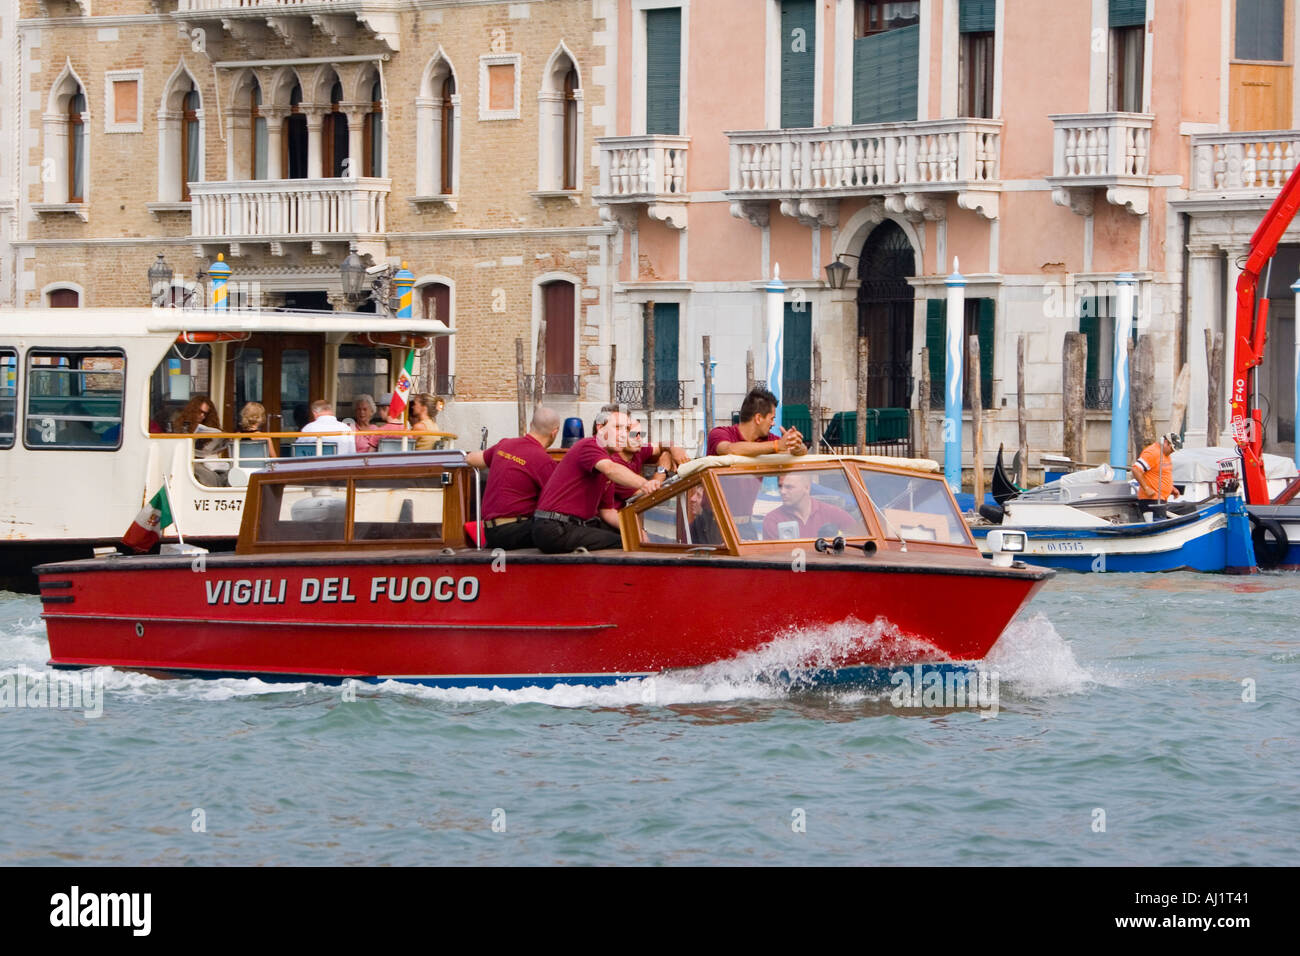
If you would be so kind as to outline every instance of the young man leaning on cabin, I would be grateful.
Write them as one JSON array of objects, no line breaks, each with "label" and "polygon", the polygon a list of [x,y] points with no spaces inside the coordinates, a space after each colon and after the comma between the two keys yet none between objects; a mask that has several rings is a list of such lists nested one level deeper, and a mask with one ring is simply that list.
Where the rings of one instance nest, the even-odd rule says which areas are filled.
[{"label": "young man leaning on cabin", "polygon": [[770,430],[775,422],[777,402],[774,394],[766,388],[755,387],[748,394],[741,405],[739,425],[714,427],[708,434],[707,455],[739,455],[753,457],[776,453],[802,455],[808,452],[801,435],[795,428],[786,428],[780,437],[771,434]]},{"label": "young man leaning on cabin", "polygon": [[533,537],[537,547],[545,553],[565,553],[582,546],[591,551],[621,547],[621,536],[617,528],[618,518],[608,486],[610,482],[647,493],[657,489],[662,482],[657,478],[647,481],[627,468],[621,459],[611,456],[611,452],[625,445],[628,440],[625,434],[631,423],[627,415],[616,411],[597,435],[581,440],[569,448],[541,495],[533,522]]},{"label": "young man leaning on cabin", "polygon": [[558,466],[546,451],[554,442],[561,428],[561,419],[554,410],[538,405],[533,414],[528,433],[521,437],[503,439],[484,451],[472,451],[467,456],[468,463],[475,468],[488,468],[489,472],[481,506],[481,515],[487,547],[508,550],[533,547],[533,517],[541,492]]}]

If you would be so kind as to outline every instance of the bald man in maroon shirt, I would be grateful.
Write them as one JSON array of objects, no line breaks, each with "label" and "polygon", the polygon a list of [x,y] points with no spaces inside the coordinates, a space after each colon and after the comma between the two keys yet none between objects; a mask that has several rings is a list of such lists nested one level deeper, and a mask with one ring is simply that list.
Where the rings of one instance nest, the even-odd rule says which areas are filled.
[{"label": "bald man in maroon shirt", "polygon": [[551,409],[538,405],[531,419],[529,432],[522,437],[503,439],[484,451],[472,451],[465,457],[472,467],[490,469],[481,507],[481,515],[486,543],[489,547],[510,550],[535,547],[532,533],[533,515],[542,491],[556,469],[556,463],[545,450],[553,443],[561,427],[560,415]]}]

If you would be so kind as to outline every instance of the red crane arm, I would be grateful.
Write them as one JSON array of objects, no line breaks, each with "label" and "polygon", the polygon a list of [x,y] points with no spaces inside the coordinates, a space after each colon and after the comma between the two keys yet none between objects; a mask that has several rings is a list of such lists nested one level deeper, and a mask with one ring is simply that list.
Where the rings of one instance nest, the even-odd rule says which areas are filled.
[{"label": "red crane arm", "polygon": [[1254,504],[1269,503],[1269,498],[1262,458],[1262,419],[1260,409],[1250,407],[1258,367],[1262,360],[1266,341],[1268,298],[1260,300],[1256,309],[1257,290],[1261,273],[1273,256],[1282,237],[1300,208],[1300,165],[1293,172],[1261,221],[1250,241],[1250,252],[1237,283],[1237,301],[1230,408],[1230,426],[1232,437],[1242,453],[1246,501]]}]

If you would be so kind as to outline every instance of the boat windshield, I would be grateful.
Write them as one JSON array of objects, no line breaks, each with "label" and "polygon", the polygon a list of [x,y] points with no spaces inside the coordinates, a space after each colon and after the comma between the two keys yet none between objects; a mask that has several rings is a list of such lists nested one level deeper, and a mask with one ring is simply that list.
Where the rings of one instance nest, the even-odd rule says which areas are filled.
[{"label": "boat windshield", "polygon": [[658,544],[704,546],[724,546],[724,541],[711,500],[703,484],[699,481],[638,514],[640,539],[643,544]]},{"label": "boat windshield", "polygon": [[849,485],[847,476],[841,468],[801,469],[781,473],[718,475],[718,481],[741,539],[747,541],[788,540],[865,536],[867,532],[860,506]]},{"label": "boat windshield", "polygon": [[860,473],[874,507],[888,538],[952,544],[972,544],[969,533],[941,477],[935,477],[860,469]]}]

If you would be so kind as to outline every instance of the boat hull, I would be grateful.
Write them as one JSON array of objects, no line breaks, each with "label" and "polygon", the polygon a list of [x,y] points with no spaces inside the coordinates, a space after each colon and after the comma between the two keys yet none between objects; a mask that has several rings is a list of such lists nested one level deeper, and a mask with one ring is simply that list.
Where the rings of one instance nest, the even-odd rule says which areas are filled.
[{"label": "boat hull", "polygon": [[[794,635],[786,654],[774,658],[782,668],[838,671],[918,662],[980,660],[1050,572],[1033,569],[996,569],[968,557],[938,567],[932,556],[810,555],[797,561],[636,553],[550,556],[466,552],[433,556],[378,552],[361,558],[208,556],[202,561],[165,557],[72,562],[38,569],[53,666],[111,666],[160,674],[324,680],[407,680],[442,686],[545,686],[557,683],[602,684],[731,659]],[[861,622],[819,642],[815,631],[846,622]]]},{"label": "boat hull", "polygon": [[[1217,502],[1190,515],[1158,522],[1096,527],[1014,527],[1026,534],[1026,550],[1021,556],[1024,561],[1040,566],[1084,572],[1154,572],[1180,570],[1222,572],[1233,566],[1229,556],[1229,519],[1223,502]],[[997,526],[974,526],[971,531],[982,551],[988,553],[987,534]]]}]

